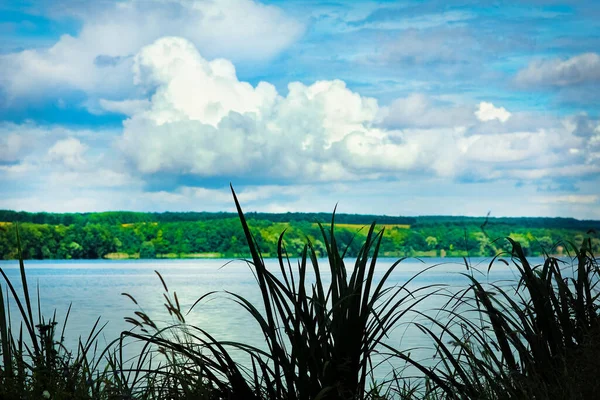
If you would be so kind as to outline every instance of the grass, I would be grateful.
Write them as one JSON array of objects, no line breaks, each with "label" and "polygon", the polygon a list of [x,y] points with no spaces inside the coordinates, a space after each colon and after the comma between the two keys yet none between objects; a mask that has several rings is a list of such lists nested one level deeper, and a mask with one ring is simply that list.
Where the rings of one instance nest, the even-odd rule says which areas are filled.
[{"label": "grass", "polygon": [[[373,357],[383,339],[402,317],[422,300],[431,288],[427,286],[413,292],[405,290],[410,281],[398,287],[386,285],[388,279],[400,262],[394,263],[379,281],[375,282],[374,273],[383,232],[375,233],[375,224],[369,228],[365,241],[353,266],[347,266],[344,258],[345,248],[339,248],[334,235],[334,219],[329,228],[319,225],[327,252],[327,265],[320,265],[316,252],[308,239],[295,269],[285,250],[283,233],[279,238],[278,251],[279,271],[270,271],[266,266],[234,193],[236,205],[252,258],[247,261],[254,274],[261,294],[262,302],[256,305],[236,293],[228,293],[230,300],[235,302],[257,322],[266,345],[261,349],[241,343],[218,341],[199,328],[186,325],[176,297],[175,301],[167,300],[167,309],[178,317],[180,324],[166,329],[177,332],[168,338],[145,313],[131,323],[149,331],[145,335],[129,334],[162,350],[186,368],[170,371],[169,379],[190,382],[207,380],[225,398],[298,399],[335,399],[378,398],[376,391],[369,386],[373,380]],[[252,368],[248,370],[234,361],[233,352],[242,352],[251,359]]]},{"label": "grass", "polygon": [[[51,392],[54,399],[80,399],[97,398],[98,394],[106,389],[98,365],[96,340],[103,328],[97,319],[86,340],[80,339],[75,353],[64,347],[64,334],[71,308],[67,311],[59,338],[56,337],[58,324],[56,318],[56,313],[48,320],[42,316],[38,290],[37,314],[38,320],[34,319],[31,299],[21,252],[20,243],[17,230],[20,275],[23,292],[21,297],[2,269],[0,273],[5,281],[9,292],[5,294],[0,284],[0,338],[2,362],[0,366],[0,399],[43,398]],[[13,325],[9,305],[11,298],[16,304],[21,314],[16,317],[21,322],[17,330]]]},{"label": "grass", "polygon": [[[600,348],[597,341],[600,337],[600,318],[598,314],[598,261],[590,251],[590,244],[587,240],[579,249],[571,244],[575,261],[572,265],[553,257],[546,257],[544,264],[537,266],[530,265],[519,244],[512,241],[512,262],[521,277],[516,285],[482,284],[470,274],[465,274],[471,281],[469,288],[449,298],[447,304],[441,311],[448,318],[436,318],[423,314],[424,318],[439,330],[435,331],[425,324],[418,324],[419,328],[433,339],[442,360],[434,369],[410,360],[433,384],[424,395],[439,398],[538,399],[592,399],[600,388],[593,377],[600,367]],[[393,354],[398,350],[387,347]],[[489,268],[493,267],[496,257],[490,264]]]},{"label": "grass", "polygon": [[[588,239],[580,246],[562,244],[571,251],[573,263],[547,256],[543,265],[531,266],[519,244],[509,239],[513,252],[496,256],[490,263],[488,271],[499,263],[510,264],[520,276],[517,282],[485,282],[465,257],[465,288],[457,291],[440,285],[409,290],[411,282],[428,268],[401,285],[394,285],[388,280],[402,262],[401,258],[377,278],[375,271],[385,230],[377,230],[374,224],[361,231],[362,246],[357,258],[350,263],[345,257],[349,244],[336,241],[335,211],[329,226],[318,224],[326,255],[320,259],[308,237],[300,257],[292,261],[285,250],[285,232],[278,237],[277,269],[268,269],[234,192],[235,203],[251,257],[245,260],[255,277],[261,302],[254,303],[234,292],[203,293],[189,310],[182,310],[176,291],[171,291],[159,272],[165,306],[173,321],[168,325],[156,323],[132,295],[123,294],[140,309],[125,320],[133,326],[104,349],[97,349],[97,338],[102,329],[98,320],[74,353],[63,346],[69,311],[58,337],[56,314],[49,319],[42,318],[38,295],[36,320],[22,257],[19,264],[21,295],[0,268],[6,286],[0,288],[0,399],[34,398],[73,399],[387,399],[391,398],[420,399],[589,399],[600,389],[595,376],[600,367],[600,321],[598,311],[598,264]],[[254,320],[265,343],[259,347],[240,342],[225,341],[186,321],[187,314],[207,300],[224,295]],[[400,324],[413,324],[432,344],[437,358],[423,361],[412,358],[410,349],[394,348],[385,339]],[[415,380],[409,370],[398,367],[386,381],[375,381],[374,369],[382,358],[395,365],[407,365],[419,374]],[[419,305],[431,295],[443,299],[443,306],[435,310],[423,310]],[[132,360],[123,355],[133,342],[141,349]],[[14,302],[20,314],[11,318],[9,302]]]}]

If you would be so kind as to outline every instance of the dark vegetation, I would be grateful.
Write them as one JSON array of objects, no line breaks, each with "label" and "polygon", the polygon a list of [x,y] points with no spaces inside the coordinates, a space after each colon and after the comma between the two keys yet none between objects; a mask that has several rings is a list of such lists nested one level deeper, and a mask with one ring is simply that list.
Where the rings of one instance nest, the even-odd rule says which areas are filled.
[{"label": "dark vegetation", "polygon": [[[79,214],[30,213],[0,210],[0,259],[17,259],[14,225],[19,222],[24,259],[92,259],[117,257],[138,258],[211,256],[216,257],[249,256],[247,242],[236,215],[229,213],[154,213],[114,212]],[[494,256],[497,252],[510,250],[511,244],[505,241],[494,241],[500,238],[510,237],[520,244],[526,256],[540,255],[551,249],[560,253],[562,248],[555,245],[561,240],[568,241],[581,245],[588,229],[600,230],[600,221],[583,221],[567,218],[485,218],[436,216],[428,217],[402,217],[340,214],[336,216],[338,237],[342,243],[351,243],[350,239],[357,235],[348,248],[347,255],[355,257],[366,239],[369,224],[374,221],[386,228],[381,249],[382,255],[395,257],[410,256]],[[326,250],[317,221],[323,221],[328,217],[324,214],[287,213],[283,214],[248,213],[247,217],[254,230],[255,238],[264,255],[272,257],[276,256],[279,234],[286,229],[285,243],[288,254],[300,256],[307,236],[318,254],[324,254]],[[594,237],[591,244],[594,253],[600,252],[600,240]]]},{"label": "dark vegetation", "polygon": [[[20,265],[23,293],[18,293],[4,273],[0,306],[0,398],[107,399],[406,399],[592,399],[599,392],[600,383],[596,377],[600,362],[600,327],[598,288],[599,265],[592,251],[593,231],[578,243],[560,242],[567,256],[560,259],[547,255],[542,265],[530,265],[523,246],[513,239],[508,239],[507,251],[502,251],[489,262],[489,269],[501,262],[511,265],[521,278],[516,282],[481,282],[466,258],[464,275],[470,283],[463,287],[437,286],[408,291],[409,282],[397,287],[386,282],[402,259],[389,268],[381,279],[375,279],[374,267],[388,237],[373,224],[354,239],[361,242],[354,262],[346,261],[348,245],[339,240],[334,226],[317,226],[325,260],[319,258],[312,239],[306,238],[297,260],[290,260],[285,243],[286,232],[277,241],[278,270],[268,270],[263,261],[260,244],[237,202],[242,235],[248,245],[248,264],[255,275],[262,301],[256,305],[233,293],[222,293],[255,319],[266,344],[259,349],[243,343],[225,342],[198,327],[186,323],[186,312],[161,276],[166,306],[175,321],[165,327],[141,310],[127,320],[133,327],[103,351],[94,348],[98,325],[73,353],[62,346],[64,332],[57,336],[55,319],[35,319],[22,256]],[[437,356],[427,362],[411,358],[410,349],[394,348],[385,342],[386,335],[400,323],[414,323],[431,342]],[[399,366],[386,381],[375,382],[373,368],[379,355]],[[132,339],[144,345],[135,360],[123,360],[121,350]],[[444,306],[435,310],[423,310],[418,303],[430,296],[441,296]],[[16,301],[21,315],[9,317],[7,301]],[[200,294],[193,307],[199,307],[217,293]],[[251,361],[244,364],[237,361],[240,354]],[[17,254],[22,243],[16,238]]]}]

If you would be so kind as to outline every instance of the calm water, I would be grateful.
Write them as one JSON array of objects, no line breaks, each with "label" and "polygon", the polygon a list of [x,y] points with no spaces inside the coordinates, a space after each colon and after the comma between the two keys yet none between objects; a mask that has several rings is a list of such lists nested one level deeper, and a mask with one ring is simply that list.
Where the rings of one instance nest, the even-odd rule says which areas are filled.
[{"label": "calm water", "polygon": [[[163,321],[166,325],[172,321],[164,307],[163,287],[154,270],[162,274],[171,292],[176,291],[183,310],[187,311],[197,298],[209,292],[226,290],[242,295],[256,304],[260,304],[259,292],[252,273],[246,263],[238,260],[198,260],[40,261],[26,261],[26,270],[30,289],[35,297],[35,286],[39,285],[41,304],[44,315],[49,316],[56,310],[60,329],[70,302],[72,306],[65,337],[68,346],[75,344],[79,335],[86,337],[98,316],[104,322],[108,322],[100,341],[105,344],[118,337],[121,331],[130,329],[131,325],[124,321],[124,317],[133,315],[140,308],[120,293],[126,292],[135,297],[142,309],[156,321]],[[187,317],[187,322],[204,329],[218,339],[241,340],[249,344],[265,346],[258,325],[240,308],[223,294],[201,303]],[[389,284],[404,284],[417,273],[430,266],[440,264],[417,278],[407,287],[411,290],[428,285],[444,284],[451,292],[466,287],[468,280],[459,273],[466,272],[463,259],[446,259],[404,260],[390,278]],[[400,350],[427,345],[427,338],[415,328],[407,328],[408,324],[401,324],[387,340]],[[516,268],[496,262],[489,275],[479,275],[480,280],[492,282],[514,280]],[[17,263],[13,261],[1,261],[0,266],[22,294]],[[442,298],[430,298],[418,305],[418,310],[431,313],[444,302]],[[379,259],[375,277],[379,279],[396,259]],[[472,265],[486,272],[490,259],[471,259]],[[276,260],[267,260],[268,267],[278,268]],[[10,306],[14,316],[18,314],[13,301]],[[541,263],[543,259],[533,259],[531,263]],[[404,320],[409,323],[414,314]]]}]

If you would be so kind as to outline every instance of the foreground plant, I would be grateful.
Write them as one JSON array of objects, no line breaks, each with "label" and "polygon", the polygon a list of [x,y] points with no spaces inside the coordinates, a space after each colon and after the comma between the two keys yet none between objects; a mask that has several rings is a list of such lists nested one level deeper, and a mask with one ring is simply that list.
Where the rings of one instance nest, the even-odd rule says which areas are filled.
[{"label": "foreground plant", "polygon": [[[236,293],[225,294],[256,322],[265,346],[219,340],[200,327],[187,323],[176,292],[171,292],[161,275],[157,272],[164,289],[165,306],[174,321],[161,327],[142,308],[126,320],[135,328],[125,332],[96,358],[95,341],[101,329],[96,322],[86,342],[80,341],[75,355],[63,345],[64,328],[57,341],[55,315],[48,321],[41,316],[38,292],[38,321],[34,320],[23,260],[20,256],[22,298],[1,268],[8,290],[6,301],[0,285],[0,398],[103,399],[301,399],[555,399],[592,399],[600,389],[596,375],[600,367],[599,267],[589,239],[573,250],[572,270],[563,260],[547,256],[543,265],[531,266],[519,244],[509,239],[512,249],[511,260],[520,278],[515,282],[483,283],[476,278],[467,259],[466,288],[442,290],[432,284],[409,292],[408,285],[428,267],[400,286],[391,285],[388,280],[402,259],[378,275],[376,268],[383,233],[371,225],[355,261],[351,265],[345,258],[349,243],[340,244],[335,237],[335,212],[328,229],[319,224],[325,251],[320,254],[308,238],[296,265],[292,265],[285,246],[285,231],[279,238],[277,249],[278,266],[271,271],[266,265],[234,193],[234,199],[251,256],[246,262],[255,276],[260,294],[259,305]],[[434,344],[437,356],[423,363],[410,357],[410,349],[397,349],[385,341],[388,333],[402,322],[414,323]],[[405,363],[422,374],[415,380],[398,367],[387,381],[375,381],[374,368],[382,357],[389,357],[396,367]],[[436,310],[421,310],[417,306],[430,296],[445,296],[445,305]],[[21,325],[17,336],[12,325],[8,302],[12,298],[19,310]],[[132,339],[142,346],[136,358],[125,357]],[[216,292],[201,296],[187,312],[216,295]],[[406,319],[408,313],[421,317],[415,321]],[[495,257],[488,268],[498,261],[509,262]],[[250,362],[240,363],[240,354]],[[101,359],[106,367],[99,369]]]},{"label": "foreground plant", "polygon": [[[46,398],[59,399],[100,399],[107,383],[101,377],[96,350],[97,338],[104,327],[99,327],[99,318],[95,323],[85,341],[80,340],[75,354],[64,347],[64,334],[71,308],[67,311],[64,324],[58,340],[56,336],[56,312],[48,321],[43,317],[41,311],[39,287],[37,293],[37,322],[34,318],[19,238],[17,229],[17,240],[21,281],[23,292],[23,299],[19,295],[4,270],[0,267],[0,272],[8,289],[5,297],[0,283],[0,399]],[[17,333],[12,324],[9,305],[11,298],[20,310],[17,319],[20,323]]]},{"label": "foreground plant", "polygon": [[[421,394],[439,398],[500,399],[594,399],[600,387],[595,375],[600,367],[600,325],[598,284],[600,271],[597,260],[591,250],[590,240],[584,241],[580,248],[572,245],[574,256],[570,266],[564,261],[547,255],[543,265],[531,266],[518,242],[508,239],[512,246],[512,262],[520,276],[519,281],[512,284],[482,284],[471,275],[465,274],[471,282],[470,287],[449,299],[448,304],[442,311],[448,318],[435,318],[422,314],[431,325],[419,324],[419,328],[434,340],[441,360],[434,369],[408,359],[434,384]],[[434,332],[430,325],[439,328]],[[491,269],[496,258],[489,264]]]},{"label": "foreground plant", "polygon": [[[169,378],[182,380],[181,374],[192,374],[198,380],[206,380],[222,397],[274,399],[348,399],[379,398],[378,389],[370,389],[373,378],[373,358],[387,334],[405,314],[432,292],[433,286],[425,286],[411,293],[406,288],[412,279],[398,287],[387,285],[388,279],[401,260],[393,264],[377,282],[374,277],[383,231],[375,233],[375,224],[371,225],[354,265],[348,267],[344,259],[346,247],[341,249],[335,237],[333,217],[329,229],[319,225],[326,251],[324,255],[318,254],[308,239],[294,269],[285,248],[285,232],[279,237],[277,254],[279,269],[275,272],[267,268],[235,194],[232,190],[236,206],[251,256],[247,262],[255,275],[262,301],[259,307],[236,293],[229,293],[230,297],[251,315],[258,324],[265,340],[265,347],[261,349],[242,343],[217,341],[200,328],[181,324],[177,327],[185,330],[185,336],[192,339],[184,342],[167,338],[145,314],[131,323],[152,328],[155,333],[146,335],[134,334],[130,335],[156,345],[166,354],[171,354],[185,369],[171,370]],[[233,360],[232,351],[242,351],[251,358],[252,368],[248,370]],[[181,315],[180,310],[169,301],[168,308],[177,315]],[[319,256],[327,256],[327,266],[319,265]]]}]

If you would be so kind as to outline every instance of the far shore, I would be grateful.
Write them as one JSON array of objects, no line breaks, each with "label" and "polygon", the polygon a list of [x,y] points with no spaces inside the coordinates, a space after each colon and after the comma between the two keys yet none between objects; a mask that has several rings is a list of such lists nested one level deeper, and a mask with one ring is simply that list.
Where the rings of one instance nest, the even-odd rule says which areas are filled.
[{"label": "far shore", "polygon": [[[70,258],[72,259],[47,259],[41,260],[35,259],[26,259],[23,261],[77,261],[88,260],[109,261],[132,260],[174,260],[197,259],[240,259],[249,258],[249,255],[239,254],[203,253],[170,254],[158,255],[153,258],[141,258],[139,254],[113,253],[109,253],[102,258],[92,259]],[[399,258],[403,257],[428,259],[441,258],[455,258],[459,259],[464,257],[492,259],[492,256],[467,255],[461,252],[458,254],[431,254],[434,252],[421,252],[417,254],[408,255],[404,254],[384,254],[379,258]],[[261,255],[266,259],[277,259],[277,255],[266,253]],[[551,257],[559,258],[569,256],[564,253],[560,254],[550,254]],[[538,255],[531,255],[531,257],[543,257],[543,253]],[[294,259],[296,256],[290,256],[290,259]],[[595,257],[600,257],[600,254],[596,254]],[[507,258],[507,255],[501,258]]]}]

